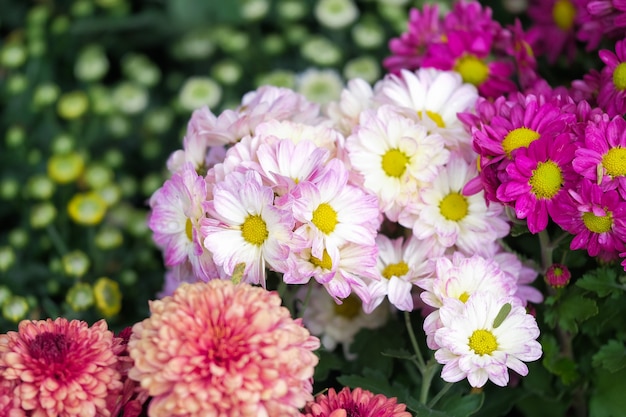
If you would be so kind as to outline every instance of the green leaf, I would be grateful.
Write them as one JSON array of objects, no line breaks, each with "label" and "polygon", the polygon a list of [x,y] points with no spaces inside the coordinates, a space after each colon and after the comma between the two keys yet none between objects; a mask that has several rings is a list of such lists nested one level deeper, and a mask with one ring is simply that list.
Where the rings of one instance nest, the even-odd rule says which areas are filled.
[{"label": "green leaf", "polygon": [[485,399],[485,394],[482,392],[476,394],[456,395],[448,396],[441,402],[440,409],[447,414],[454,417],[465,417],[473,415],[481,409]]},{"label": "green leaf", "polygon": [[327,351],[323,349],[319,349],[316,353],[319,358],[319,363],[315,368],[314,381],[322,381],[328,378],[328,376],[332,370],[336,370],[341,369],[343,362],[337,355]]},{"label": "green leaf", "polygon": [[580,294],[572,294],[570,293],[556,302],[552,308],[546,309],[545,316],[546,322],[552,327],[560,326],[563,330],[573,333],[577,333],[579,324],[598,313],[598,307],[595,301]]},{"label": "green leaf", "polygon": [[544,336],[541,341],[543,349],[543,357],[542,364],[549,372],[560,377],[563,384],[568,385],[577,380],[579,376],[576,363],[572,359],[562,356],[557,342],[555,338],[551,336]]},{"label": "green leaf", "polygon": [[623,294],[623,289],[617,282],[617,274],[615,270],[607,268],[601,268],[585,274],[576,282],[576,286],[596,293],[600,297],[605,297],[610,295],[617,296]]},{"label": "green leaf", "polygon": [[589,415],[596,417],[612,417],[623,416],[626,409],[626,395],[623,394],[626,392],[626,368],[616,372],[612,373],[600,368],[594,376],[592,384],[594,388],[591,394],[589,405]]},{"label": "green leaf", "polygon": [[618,371],[626,367],[626,348],[623,342],[615,340],[610,340],[608,343],[601,347],[599,351],[592,357],[592,365],[595,367],[601,367],[613,373]]}]

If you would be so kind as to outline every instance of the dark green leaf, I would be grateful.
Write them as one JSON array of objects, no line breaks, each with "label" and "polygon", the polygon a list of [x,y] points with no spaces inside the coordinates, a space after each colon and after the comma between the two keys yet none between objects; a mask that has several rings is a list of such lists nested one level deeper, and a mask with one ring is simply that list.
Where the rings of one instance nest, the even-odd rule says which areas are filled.
[{"label": "dark green leaf", "polygon": [[601,347],[599,351],[592,357],[592,365],[595,367],[601,367],[611,372],[616,372],[626,366],[626,348],[623,342],[615,340],[610,340],[608,343]]},{"label": "dark green leaf", "polygon": [[551,309],[547,309],[545,313],[545,321],[552,327],[560,326],[563,330],[573,333],[577,333],[579,324],[598,313],[598,309],[596,301],[579,294],[568,294],[559,300]]},{"label": "dark green leaf", "polygon": [[598,369],[596,374],[593,379],[593,388],[589,403],[589,415],[595,417],[616,417],[623,416],[626,409],[626,395],[623,394],[626,392],[626,368],[614,373],[611,373],[602,369]]},{"label": "dark green leaf", "polygon": [[481,393],[448,396],[441,402],[440,409],[447,414],[454,417],[465,417],[473,415],[479,411],[483,404],[485,397],[484,393],[480,392]]},{"label": "dark green leaf", "polygon": [[596,293],[600,297],[605,297],[611,295],[619,295],[624,293],[623,289],[617,282],[617,275],[615,270],[607,268],[601,268],[583,275],[583,277],[576,282],[576,286]]}]

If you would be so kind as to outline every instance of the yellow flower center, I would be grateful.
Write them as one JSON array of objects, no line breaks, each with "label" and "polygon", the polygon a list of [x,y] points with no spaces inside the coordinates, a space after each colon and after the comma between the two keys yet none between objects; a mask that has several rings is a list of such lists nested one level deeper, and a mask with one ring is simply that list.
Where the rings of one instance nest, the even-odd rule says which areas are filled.
[{"label": "yellow flower center", "polygon": [[621,62],[615,69],[613,73],[613,83],[616,89],[621,91],[626,89],[626,62]]},{"label": "yellow flower center", "polygon": [[269,234],[266,223],[265,222],[260,215],[249,215],[241,226],[242,235],[245,241],[252,244],[259,246],[263,244],[267,238]]},{"label": "yellow flower center", "polygon": [[390,149],[383,155],[382,160],[382,169],[388,176],[398,178],[402,176],[406,170],[406,166],[409,161],[409,159],[405,153],[398,149]]},{"label": "yellow flower center", "polygon": [[[436,125],[440,128],[445,128],[446,126],[444,121],[442,117],[437,112],[433,112],[429,110],[426,110],[426,116],[436,123]],[[418,117],[420,117],[420,119],[423,119],[423,112],[419,111],[418,112]]]},{"label": "yellow flower center", "polygon": [[463,219],[468,213],[468,203],[466,197],[457,192],[452,192],[442,199],[439,205],[440,212],[444,218],[448,220],[455,221],[459,221]]},{"label": "yellow flower center", "polygon": [[53,155],[48,162],[47,168],[48,174],[52,180],[60,184],[65,184],[78,179],[84,170],[84,159],[80,154],[72,152],[67,154],[61,154]]},{"label": "yellow flower center", "polygon": [[185,229],[186,235],[189,240],[189,241],[193,241],[193,226],[191,220],[188,218],[186,222]]},{"label": "yellow flower center", "polygon": [[485,63],[474,55],[468,54],[460,58],[455,64],[454,69],[456,71],[461,75],[464,82],[479,86],[489,77],[489,68]]},{"label": "yellow flower center", "polygon": [[324,249],[322,259],[317,258],[313,256],[311,256],[309,261],[314,265],[323,269],[330,270],[332,269],[332,261],[326,249]]},{"label": "yellow flower center", "polygon": [[360,299],[354,294],[350,294],[348,297],[342,300],[342,304],[336,304],[334,307],[335,313],[340,316],[344,317],[348,319],[352,319],[356,317],[360,312],[362,308],[362,303]]},{"label": "yellow flower center", "polygon": [[316,209],[313,213],[312,218],[312,223],[321,231],[325,234],[328,234],[334,231],[335,228],[338,223],[337,218],[337,212],[327,203],[321,203]]},{"label": "yellow flower center", "polygon": [[523,147],[527,147],[535,140],[539,139],[540,135],[539,133],[531,129],[525,127],[521,127],[511,131],[507,134],[502,142],[503,149],[508,157],[511,158],[511,153],[516,149]]},{"label": "yellow flower center", "polygon": [[387,265],[382,272],[382,276],[387,279],[391,279],[394,276],[399,277],[403,276],[409,272],[409,267],[405,262],[401,261],[402,262]]},{"label": "yellow flower center", "polygon": [[107,205],[103,198],[98,194],[94,192],[90,192],[82,194],[78,194],[73,197],[68,204],[67,208],[69,216],[77,223],[83,225],[95,225],[100,223],[103,219],[106,213]]},{"label": "yellow flower center", "polygon": [[555,23],[561,30],[565,31],[569,31],[573,26],[576,15],[576,9],[574,5],[568,0],[557,0],[554,5],[552,9],[552,16]]},{"label": "yellow flower center", "polygon": [[561,188],[563,184],[563,179],[562,172],[558,165],[553,160],[549,160],[545,162],[539,162],[536,169],[532,173],[529,183],[531,187],[531,191],[538,199],[549,199],[555,196]]},{"label": "yellow flower center", "polygon": [[469,338],[469,346],[476,354],[483,355],[488,355],[497,349],[498,345],[495,337],[491,331],[483,329],[478,329],[480,330],[475,330]]},{"label": "yellow flower center", "polygon": [[463,293],[459,295],[458,299],[464,303],[467,301],[470,295],[468,292],[463,292]]},{"label": "yellow flower center", "polygon": [[613,224],[612,213],[608,212],[603,216],[597,216],[590,212],[585,212],[582,216],[583,221],[588,230],[594,233],[603,233],[607,232],[611,230]]},{"label": "yellow flower center", "polygon": [[619,147],[615,147],[610,149],[602,158],[602,165],[606,170],[608,175],[612,177],[626,176],[626,148]]}]

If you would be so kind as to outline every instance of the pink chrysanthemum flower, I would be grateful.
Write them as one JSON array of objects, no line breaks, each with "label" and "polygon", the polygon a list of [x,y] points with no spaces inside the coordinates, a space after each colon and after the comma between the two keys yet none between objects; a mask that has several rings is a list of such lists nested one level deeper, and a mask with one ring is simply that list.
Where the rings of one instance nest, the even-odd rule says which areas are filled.
[{"label": "pink chrysanthemum flower", "polygon": [[439,10],[437,4],[424,4],[421,11],[412,7],[409,13],[409,18],[407,32],[403,33],[399,38],[394,38],[389,41],[389,48],[393,55],[384,59],[383,64],[386,69],[392,73],[399,73],[401,69],[414,70],[421,67],[425,51],[433,43],[442,41],[443,30],[440,23]]},{"label": "pink chrysanthemum flower", "polygon": [[200,231],[200,220],[206,217],[207,184],[204,178],[198,175],[191,164],[187,163],[169,179],[150,198],[151,211],[148,218],[148,225],[153,233],[153,239],[163,252],[165,266],[172,267],[189,262],[195,275],[198,279],[207,280],[216,277],[218,273],[211,255],[202,244],[203,237]]},{"label": "pink chrysanthemum flower", "polygon": [[535,42],[531,45],[533,50],[538,55],[546,55],[549,62],[554,63],[560,57],[564,55],[570,62],[574,59],[576,51],[576,33],[577,27],[576,20],[578,9],[576,3],[569,0],[534,0],[530,4],[527,12],[533,23],[529,31]]},{"label": "pink chrysanthemum flower", "polygon": [[118,369],[118,354],[123,348],[121,340],[108,330],[106,321],[100,320],[90,327],[83,321],[59,318],[55,320],[23,321],[19,324],[18,331],[0,335],[0,379],[15,384],[13,391],[13,408],[18,407],[29,415],[38,416],[56,416],[81,417],[110,416],[110,411],[122,389],[121,375]]},{"label": "pink chrysanthemum flower", "polygon": [[606,49],[599,51],[599,55],[605,66],[601,71],[601,84],[597,99],[600,107],[611,116],[622,116],[626,111],[626,39],[615,43],[615,52]]},{"label": "pink chrysanthemum flower", "polygon": [[590,256],[597,256],[601,253],[610,257],[617,257],[618,253],[625,249],[626,239],[626,203],[615,190],[603,191],[598,185],[586,180],[581,180],[580,185],[577,191],[569,190],[569,198],[562,201],[558,210],[551,215],[553,219],[561,228],[575,236],[569,247],[574,250],[586,249]]},{"label": "pink chrysanthemum flower", "polygon": [[130,378],[139,381],[152,397],[148,412],[151,417],[196,416],[300,416],[298,409],[311,399],[313,369],[319,360],[312,351],[319,347],[319,340],[303,327],[300,320],[293,320],[277,294],[245,283],[237,285],[225,280],[213,280],[206,283],[182,284],[172,296],[150,302],[151,317],[134,325],[128,348],[135,365],[129,372]]},{"label": "pink chrysanthemum flower", "polygon": [[411,417],[410,413],[406,411],[406,404],[397,403],[397,398],[388,398],[381,394],[373,394],[372,392],[358,388],[352,390],[348,387],[344,387],[338,394],[332,387],[328,390],[327,394],[321,394],[316,397],[314,402],[308,403],[304,410],[304,417]]},{"label": "pink chrysanthemum flower", "polygon": [[518,219],[527,219],[527,225],[531,233],[538,233],[546,228],[550,217],[562,209],[561,198],[576,184],[577,176],[571,165],[576,145],[571,142],[570,135],[566,133],[556,137],[553,141],[542,138],[531,143],[526,151],[516,153],[515,160],[506,167],[510,179],[498,188],[497,196],[500,201],[507,202],[514,206],[515,214]]},{"label": "pink chrysanthemum flower", "polygon": [[456,382],[466,378],[472,387],[482,387],[489,380],[500,386],[506,386],[509,381],[509,367],[522,377],[528,374],[528,368],[524,362],[538,360],[542,354],[541,345],[535,340],[539,335],[539,328],[533,316],[526,313],[526,309],[512,297],[499,298],[487,293],[476,293],[464,303],[458,300],[451,299],[439,310],[442,327],[436,331],[435,340],[441,348],[435,352],[435,357],[438,362],[444,364],[441,374],[442,379],[448,382]]},{"label": "pink chrysanthemum flower", "polygon": [[339,100],[328,104],[325,112],[333,124],[334,128],[341,132],[343,135],[348,136],[352,133],[353,129],[359,122],[361,112],[369,108],[373,107],[374,104],[372,100],[373,94],[372,86],[364,80],[359,78],[348,80],[346,87],[342,91]]},{"label": "pink chrysanthemum flower", "polygon": [[584,133],[584,141],[576,151],[573,163],[574,170],[590,181],[597,183],[605,191],[617,189],[623,198],[626,199],[626,122],[621,115],[609,119],[607,114],[588,123]]}]

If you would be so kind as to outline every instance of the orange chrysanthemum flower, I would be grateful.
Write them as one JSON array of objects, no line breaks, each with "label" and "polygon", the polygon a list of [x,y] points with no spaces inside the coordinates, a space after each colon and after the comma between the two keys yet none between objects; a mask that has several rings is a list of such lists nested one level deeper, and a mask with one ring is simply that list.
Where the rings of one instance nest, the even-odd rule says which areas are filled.
[{"label": "orange chrysanthemum flower", "polygon": [[0,379],[11,385],[13,402],[10,406],[17,411],[12,415],[82,417],[110,416],[110,407],[119,395],[122,385],[117,355],[122,348],[120,341],[107,327],[107,323],[102,319],[91,327],[83,321],[60,318],[55,320],[23,321],[19,324],[18,331],[0,335]]},{"label": "orange chrysanthemum flower", "polygon": [[213,280],[206,283],[182,284],[173,295],[150,303],[151,317],[135,325],[128,346],[134,365],[128,376],[139,381],[152,397],[148,411],[150,417],[173,416],[251,416],[300,416],[299,409],[312,399],[312,375],[319,358],[312,352],[319,347],[319,340],[310,334],[300,321],[292,319],[288,310],[281,306],[281,299],[276,293],[244,283],[235,285],[231,281]]},{"label": "orange chrysanthemum flower", "polygon": [[396,398],[389,398],[381,394],[373,394],[372,392],[358,388],[351,391],[349,387],[345,387],[337,394],[334,389],[330,388],[327,395],[321,394],[316,397],[315,401],[307,404],[302,417],[348,417],[411,417],[410,413],[406,411],[406,404],[397,403]]}]

